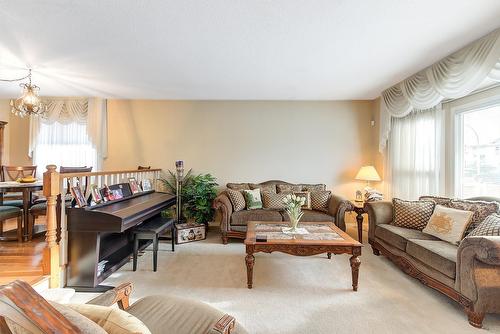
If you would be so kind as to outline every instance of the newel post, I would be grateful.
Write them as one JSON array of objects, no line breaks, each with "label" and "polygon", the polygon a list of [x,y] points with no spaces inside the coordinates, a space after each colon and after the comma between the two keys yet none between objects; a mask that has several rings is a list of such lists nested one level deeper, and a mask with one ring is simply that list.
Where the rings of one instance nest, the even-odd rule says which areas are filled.
[{"label": "newel post", "polygon": [[46,241],[48,246],[45,251],[44,259],[50,263],[50,280],[49,284],[50,288],[55,288],[60,287],[60,256],[59,245],[57,241],[57,212],[56,208],[57,202],[57,197],[60,193],[59,178],[59,173],[56,171],[57,165],[46,165],[47,170],[43,175],[43,193],[47,200],[47,209],[46,216],[47,224]]}]

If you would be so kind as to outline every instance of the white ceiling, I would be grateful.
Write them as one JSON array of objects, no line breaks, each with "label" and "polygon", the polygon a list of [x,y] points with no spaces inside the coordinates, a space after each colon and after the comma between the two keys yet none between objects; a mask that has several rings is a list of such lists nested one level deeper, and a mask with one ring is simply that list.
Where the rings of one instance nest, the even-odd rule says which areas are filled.
[{"label": "white ceiling", "polygon": [[[500,0],[275,0],[148,0],[84,0],[0,0],[0,78],[20,76],[24,73],[21,69],[31,65],[34,70],[33,81],[40,86],[42,96],[92,96],[155,99],[203,99],[322,100],[373,99],[384,89],[500,26]],[[0,82],[0,97],[12,97],[20,94],[17,84]]]}]

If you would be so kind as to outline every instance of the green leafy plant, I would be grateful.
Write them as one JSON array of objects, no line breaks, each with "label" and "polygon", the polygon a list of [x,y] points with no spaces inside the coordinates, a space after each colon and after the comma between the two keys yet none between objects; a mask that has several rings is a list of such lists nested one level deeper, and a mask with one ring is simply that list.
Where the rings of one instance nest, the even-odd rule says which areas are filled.
[{"label": "green leafy plant", "polygon": [[209,221],[213,219],[215,210],[212,207],[212,203],[217,194],[217,188],[216,178],[209,174],[201,174],[192,177],[189,183],[184,187],[183,196],[184,203],[183,208],[187,218],[192,218],[197,224],[208,224]]},{"label": "green leafy plant", "polygon": [[[215,212],[212,207],[212,203],[217,194],[217,188],[216,178],[209,174],[202,174],[194,176],[191,170],[189,170],[184,177],[181,192],[181,194],[177,194],[176,183],[176,179],[175,175],[172,171],[168,171],[168,177],[161,180],[166,187],[167,191],[178,196],[181,196],[182,202],[182,210],[184,218],[191,219],[200,224],[208,224],[209,221],[212,220]],[[162,213],[164,216],[175,217],[175,206],[170,209]]]}]

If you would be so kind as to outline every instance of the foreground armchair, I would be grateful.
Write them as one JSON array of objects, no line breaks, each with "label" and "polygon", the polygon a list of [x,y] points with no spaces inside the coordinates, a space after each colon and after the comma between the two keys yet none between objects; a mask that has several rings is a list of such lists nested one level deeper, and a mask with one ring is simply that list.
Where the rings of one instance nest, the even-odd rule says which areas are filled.
[{"label": "foreground armchair", "polygon": [[[129,299],[132,289],[132,283],[125,283],[95,298],[86,304],[76,305],[63,305],[46,301],[28,284],[22,281],[16,281],[7,285],[0,287],[0,333],[12,334],[25,333],[41,334],[58,333],[66,333],[99,334],[108,333],[105,329],[118,326],[120,333],[133,333],[156,334],[165,333],[186,334],[190,333],[211,334],[243,334],[247,332],[236,323],[234,318],[204,303],[170,296],[147,296],[129,306]],[[125,312],[109,307],[116,303]],[[125,330],[126,325],[130,326]]]}]

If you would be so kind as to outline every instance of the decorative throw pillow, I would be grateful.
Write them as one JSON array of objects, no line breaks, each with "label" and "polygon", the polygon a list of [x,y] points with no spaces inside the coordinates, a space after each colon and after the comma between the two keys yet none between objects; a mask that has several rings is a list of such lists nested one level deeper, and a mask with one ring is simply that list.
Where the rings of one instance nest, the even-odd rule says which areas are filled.
[{"label": "decorative throw pillow", "polygon": [[302,188],[302,191],[314,192],[319,191],[325,191],[326,189],[326,185],[324,184],[301,184]]},{"label": "decorative throw pillow", "polygon": [[66,304],[62,304],[50,301],[48,302],[68,320],[74,325],[80,329],[82,333],[87,334],[96,333],[94,334],[109,333],[106,329],[102,328],[101,326],[91,319],[70,307]]},{"label": "decorative throw pillow", "polygon": [[499,213],[499,203],[495,202],[476,201],[466,200],[451,200],[451,207],[456,209],[468,211],[472,211],[474,213],[470,224],[465,233],[465,237],[466,236],[491,214],[495,213]]},{"label": "decorative throw pillow", "polygon": [[248,184],[249,183],[227,183],[226,186],[228,189],[237,190],[249,190],[250,188]]},{"label": "decorative throw pillow", "polygon": [[246,203],[246,207],[248,210],[257,209],[261,209],[263,205],[262,204],[260,189],[256,189],[252,190],[243,190],[243,192],[245,199]]},{"label": "decorative throw pillow", "polygon": [[437,205],[439,205],[447,207],[451,207],[451,203],[452,199],[451,198],[435,196],[422,196],[418,199],[421,201],[432,201]]},{"label": "decorative throw pillow", "polygon": [[283,201],[284,199],[288,194],[286,193],[277,193],[263,192],[262,194],[263,206],[264,208],[269,209],[281,209],[281,210],[285,209],[285,205]]},{"label": "decorative throw pillow", "polygon": [[473,230],[467,235],[469,236],[500,236],[500,214],[495,213],[490,215]]},{"label": "decorative throw pillow", "polygon": [[246,208],[245,207],[246,204],[245,199],[241,191],[229,189],[227,189],[227,193],[230,200],[233,206],[233,211],[236,212],[241,211]]},{"label": "decorative throw pillow", "polygon": [[329,202],[331,195],[331,191],[316,191],[310,193],[311,203],[311,209],[315,210],[326,211],[328,210]]},{"label": "decorative throw pillow", "polygon": [[303,191],[299,192],[294,192],[295,195],[300,198],[305,198],[305,204],[300,208],[304,209],[309,210],[311,209],[311,200],[310,195],[311,193],[307,191]]},{"label": "decorative throw pillow", "polygon": [[422,230],[424,233],[432,235],[440,239],[457,245],[463,238],[464,233],[470,223],[473,213],[474,212],[448,208],[437,204],[433,213],[426,227]]},{"label": "decorative throw pillow", "polygon": [[68,304],[67,306],[82,315],[96,323],[106,331],[106,333],[113,334],[135,334],[139,333],[144,334],[152,334],[143,322],[134,316],[127,312],[116,308],[97,305],[85,304]]},{"label": "decorative throw pillow", "polygon": [[276,185],[278,193],[284,192],[289,193],[298,192],[302,191],[302,187],[301,185],[285,184],[278,184]]},{"label": "decorative throw pillow", "polygon": [[433,201],[408,201],[395,198],[394,197],[393,201],[393,225],[406,228],[420,230],[420,231],[427,225],[432,214],[434,210],[435,204]]},{"label": "decorative throw pillow", "polygon": [[249,184],[250,189],[254,190],[255,189],[260,189],[261,193],[268,192],[272,193],[276,193],[276,185],[274,184],[264,184],[266,185],[260,184]]}]

